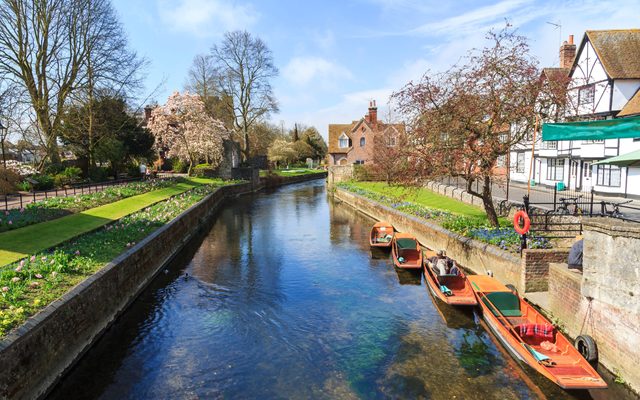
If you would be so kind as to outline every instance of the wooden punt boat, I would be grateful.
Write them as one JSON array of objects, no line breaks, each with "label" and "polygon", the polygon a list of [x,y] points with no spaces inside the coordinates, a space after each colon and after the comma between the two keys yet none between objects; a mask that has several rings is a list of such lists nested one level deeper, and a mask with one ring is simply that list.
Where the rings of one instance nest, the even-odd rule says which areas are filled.
[{"label": "wooden punt boat", "polygon": [[412,235],[398,232],[394,236],[392,243],[392,256],[394,264],[397,268],[406,269],[416,269],[418,270],[422,268],[422,252],[419,244],[416,238]]},{"label": "wooden punt boat", "polygon": [[394,236],[394,227],[389,223],[382,221],[375,223],[371,230],[369,241],[371,247],[384,248],[390,248],[392,240]]},{"label": "wooden punt boat", "polygon": [[606,388],[607,384],[567,338],[545,318],[522,298],[494,278],[482,275],[472,275],[467,277],[477,297],[482,310],[483,317],[492,332],[513,357],[529,366],[564,389],[589,389]]},{"label": "wooden punt boat", "polygon": [[472,306],[477,305],[476,297],[470,283],[460,267],[458,274],[437,275],[433,269],[433,263],[429,260],[437,255],[434,251],[428,250],[424,252],[424,264],[423,269],[427,286],[433,295],[440,300],[450,305],[461,306]]}]

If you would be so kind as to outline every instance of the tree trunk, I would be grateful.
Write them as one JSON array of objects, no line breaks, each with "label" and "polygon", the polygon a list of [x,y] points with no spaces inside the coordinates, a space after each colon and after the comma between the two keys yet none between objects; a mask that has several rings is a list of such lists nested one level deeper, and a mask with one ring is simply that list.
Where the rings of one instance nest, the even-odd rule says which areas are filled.
[{"label": "tree trunk", "polygon": [[499,225],[498,217],[494,206],[492,193],[491,180],[489,176],[485,176],[483,180],[482,196],[481,196],[487,217],[489,221],[493,227],[498,227]]}]

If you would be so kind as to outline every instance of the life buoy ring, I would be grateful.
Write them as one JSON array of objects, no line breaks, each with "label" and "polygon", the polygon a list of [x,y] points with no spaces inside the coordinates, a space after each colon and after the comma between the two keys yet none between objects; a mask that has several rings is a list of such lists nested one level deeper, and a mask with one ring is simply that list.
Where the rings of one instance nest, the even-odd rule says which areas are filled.
[{"label": "life buoy ring", "polygon": [[[527,214],[525,210],[520,210],[515,213],[514,218],[514,228],[517,233],[521,235],[525,234],[529,231],[531,223],[530,219]],[[524,226],[520,228],[520,221],[521,217],[524,221]]]}]

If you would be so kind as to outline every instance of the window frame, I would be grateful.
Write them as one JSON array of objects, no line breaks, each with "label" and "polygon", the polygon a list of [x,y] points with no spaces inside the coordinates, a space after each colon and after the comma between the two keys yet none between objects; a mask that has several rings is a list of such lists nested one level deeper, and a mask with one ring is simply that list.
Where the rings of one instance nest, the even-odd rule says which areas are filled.
[{"label": "window frame", "polygon": [[359,142],[360,146],[361,147],[365,147],[366,143],[366,141],[365,137],[361,137]]},{"label": "window frame", "polygon": [[[342,149],[351,147],[349,145],[349,137],[343,132],[338,139],[339,143],[338,142],[338,147]],[[346,140],[346,146],[343,146],[343,144]]]},{"label": "window frame", "polygon": [[[606,187],[621,187],[622,179],[621,173],[622,169],[618,166],[610,165],[605,165],[598,164],[596,167],[596,185]],[[615,182],[614,177],[617,177],[617,182]]]},{"label": "window frame", "polygon": [[563,159],[552,158],[548,158],[546,168],[547,166],[546,176],[547,181],[563,181],[564,179],[565,160]]},{"label": "window frame", "polygon": [[526,156],[524,152],[518,152],[516,156],[516,173],[525,173]]}]

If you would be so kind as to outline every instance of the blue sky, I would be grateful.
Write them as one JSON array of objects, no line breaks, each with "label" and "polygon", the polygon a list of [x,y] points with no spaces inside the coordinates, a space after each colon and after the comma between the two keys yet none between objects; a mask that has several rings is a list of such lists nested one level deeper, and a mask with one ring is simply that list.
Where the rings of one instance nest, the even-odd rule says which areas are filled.
[{"label": "blue sky", "polygon": [[187,71],[195,55],[208,52],[212,44],[219,42],[224,31],[245,29],[262,38],[272,50],[281,75],[273,82],[281,111],[270,119],[289,128],[295,121],[315,126],[326,136],[327,124],[349,122],[365,114],[369,99],[377,99],[380,115],[387,115],[386,103],[390,94],[411,80],[416,80],[427,70],[443,70],[465,56],[470,48],[483,46],[484,33],[493,27],[502,27],[506,18],[530,39],[533,52],[544,66],[557,66],[560,30],[546,22],[561,24],[562,41],[573,33],[579,43],[586,29],[608,29],[639,28],[640,0],[535,1],[531,0],[506,0],[498,2],[425,0],[331,0],[319,1],[267,0],[257,1],[189,0],[113,0],[132,47],[151,62],[147,71],[146,84],[147,93],[162,84],[154,99],[162,104],[171,92],[183,89]]}]

